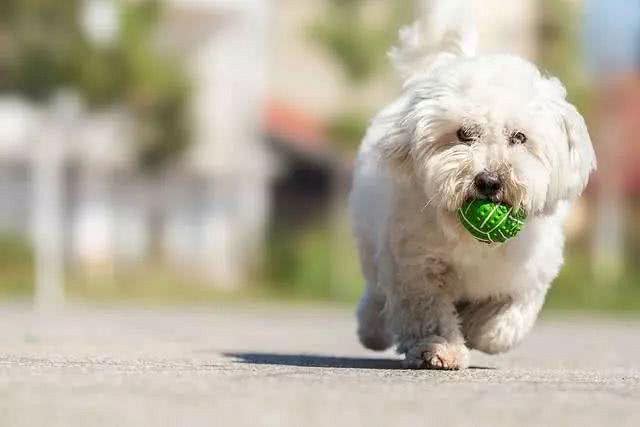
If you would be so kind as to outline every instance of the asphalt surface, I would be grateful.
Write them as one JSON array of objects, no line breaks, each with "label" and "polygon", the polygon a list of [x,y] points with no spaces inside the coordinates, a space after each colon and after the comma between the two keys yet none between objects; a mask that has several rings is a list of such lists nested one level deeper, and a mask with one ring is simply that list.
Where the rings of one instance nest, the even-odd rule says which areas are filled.
[{"label": "asphalt surface", "polygon": [[472,355],[472,369],[456,372],[403,370],[394,353],[377,354],[361,349],[354,335],[355,324],[349,311],[325,308],[257,306],[214,307],[191,309],[114,309],[73,307],[55,315],[35,315],[25,306],[0,306],[0,426],[362,426],[452,426],[528,426],[640,426],[640,321],[584,317],[552,317],[540,322],[528,340],[517,350],[502,356]]}]

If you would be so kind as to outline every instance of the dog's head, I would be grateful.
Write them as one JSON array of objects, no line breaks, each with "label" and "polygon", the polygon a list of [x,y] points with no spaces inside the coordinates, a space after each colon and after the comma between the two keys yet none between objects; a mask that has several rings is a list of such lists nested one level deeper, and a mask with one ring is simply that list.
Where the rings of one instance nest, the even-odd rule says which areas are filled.
[{"label": "dog's head", "polygon": [[523,208],[527,213],[535,215],[553,211],[558,202],[578,196],[586,186],[590,173],[596,166],[595,156],[584,120],[574,107],[566,101],[566,91],[557,79],[544,77],[533,64],[516,57],[499,55],[478,57],[456,57],[422,75],[414,76],[406,85],[407,101],[402,111],[394,117],[393,130],[383,142],[383,152],[394,167],[420,184],[430,205],[453,212],[469,198],[487,198]]}]

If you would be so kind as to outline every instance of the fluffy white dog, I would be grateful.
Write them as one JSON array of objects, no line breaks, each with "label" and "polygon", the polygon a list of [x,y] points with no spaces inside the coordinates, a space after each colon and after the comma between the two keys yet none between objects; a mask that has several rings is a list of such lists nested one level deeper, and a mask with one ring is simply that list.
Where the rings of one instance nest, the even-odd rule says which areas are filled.
[{"label": "fluffy white dog", "polygon": [[[563,221],[571,200],[580,195],[597,163],[583,118],[565,98],[566,92],[559,80],[543,75],[532,63],[510,55],[475,55],[473,25],[460,17],[467,16],[464,2],[441,1],[420,22],[401,32],[401,45],[390,54],[406,79],[402,96],[374,118],[359,152],[351,201],[353,222],[367,287],[358,308],[359,337],[365,347],[381,351],[396,343],[398,352],[406,354],[406,366],[440,369],[467,368],[470,348],[492,354],[507,351],[522,340],[534,323],[549,287],[563,265]],[[503,244],[486,244],[476,241],[458,222],[455,211],[470,198],[486,198],[523,208],[529,217],[519,236]]]}]

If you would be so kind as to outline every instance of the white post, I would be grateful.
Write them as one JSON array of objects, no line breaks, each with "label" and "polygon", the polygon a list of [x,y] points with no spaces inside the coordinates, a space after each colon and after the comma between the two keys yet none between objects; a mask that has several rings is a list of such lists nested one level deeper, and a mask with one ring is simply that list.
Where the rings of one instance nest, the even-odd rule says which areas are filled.
[{"label": "white post", "polygon": [[60,95],[54,101],[50,109],[42,112],[35,146],[33,152],[33,227],[34,233],[33,238],[35,253],[35,306],[38,311],[50,311],[64,305],[64,259],[63,255],[64,241],[63,223],[64,207],[63,203],[64,155],[65,140],[69,137],[69,126],[78,109],[78,99],[69,95]]},{"label": "white post", "polygon": [[[261,117],[263,112],[265,91],[266,46],[268,7],[270,2],[262,0],[251,0],[244,2],[232,3],[238,8],[221,15],[225,25],[212,25],[210,32],[193,60],[192,67],[198,88],[194,101],[193,109],[196,113],[195,144],[191,152],[192,163],[206,181],[207,191],[212,191],[209,197],[200,250],[201,261],[212,283],[222,288],[235,288],[241,285],[245,279],[248,266],[244,259],[247,252],[246,238],[254,240],[259,237],[245,235],[248,215],[237,210],[244,207],[245,191],[256,191],[248,187],[247,170],[265,175],[269,166],[264,154],[261,138]],[[206,11],[214,18],[216,3],[211,1],[212,10]]]}]

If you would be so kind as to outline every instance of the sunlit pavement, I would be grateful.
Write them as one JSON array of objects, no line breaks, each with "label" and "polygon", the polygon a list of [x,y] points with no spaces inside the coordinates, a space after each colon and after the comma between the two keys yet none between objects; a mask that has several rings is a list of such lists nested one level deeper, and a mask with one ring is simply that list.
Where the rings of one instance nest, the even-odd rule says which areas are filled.
[{"label": "sunlit pavement", "polygon": [[353,319],[349,310],[277,306],[202,307],[194,309],[110,309],[73,306],[56,315],[33,315],[27,306],[9,305],[0,308],[0,426],[112,426],[131,425],[286,426],[505,425],[640,426],[640,321],[584,317],[548,316],[518,350],[503,356],[472,355],[474,368],[462,372],[403,371],[393,353],[376,354],[361,349],[355,338]]}]

